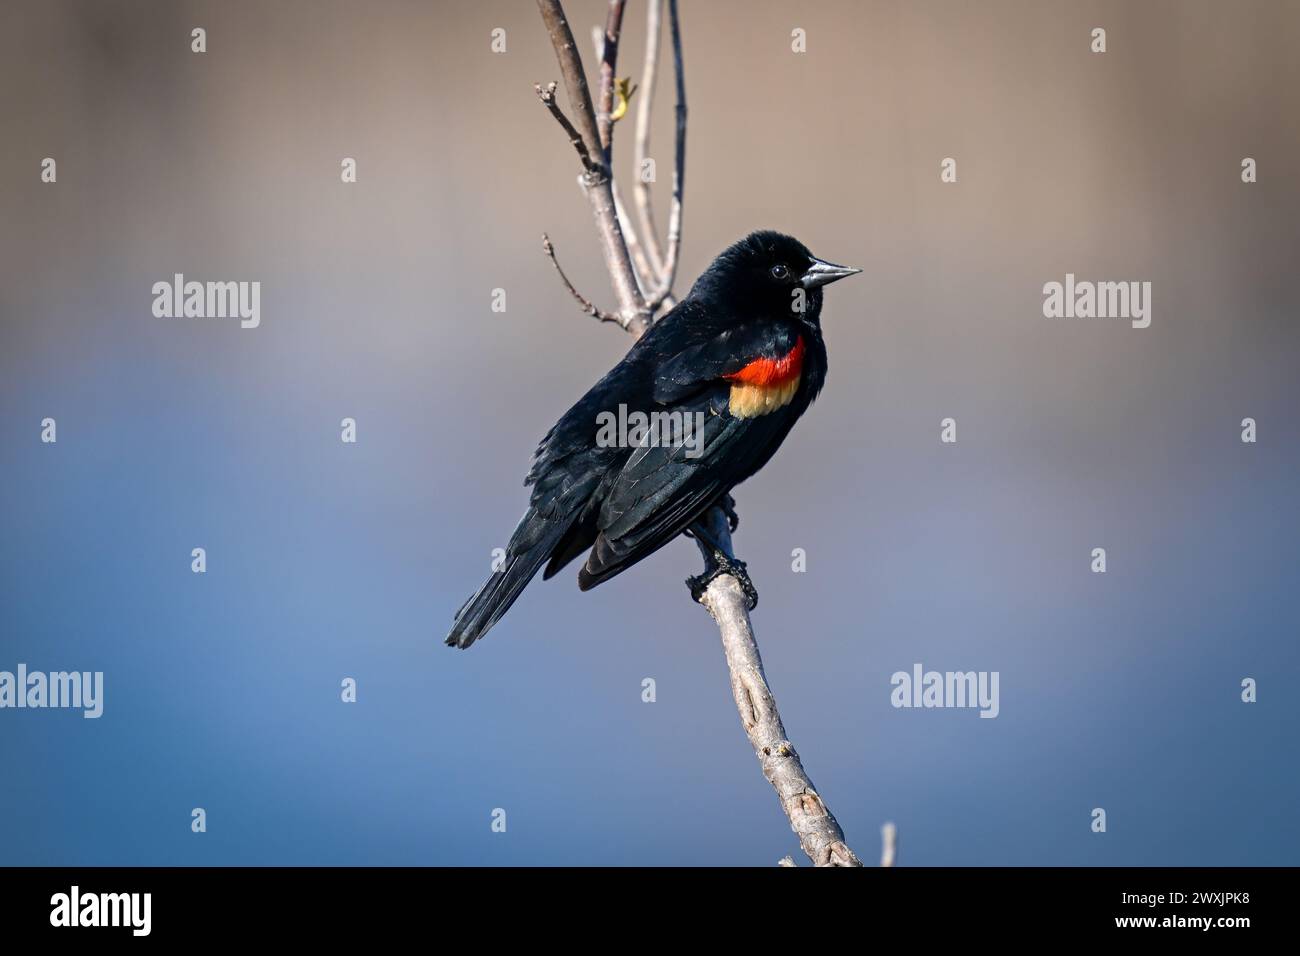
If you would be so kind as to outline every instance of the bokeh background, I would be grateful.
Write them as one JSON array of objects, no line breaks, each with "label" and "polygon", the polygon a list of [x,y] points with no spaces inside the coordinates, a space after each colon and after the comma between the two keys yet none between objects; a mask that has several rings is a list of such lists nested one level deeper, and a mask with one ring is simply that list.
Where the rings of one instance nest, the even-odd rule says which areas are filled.
[{"label": "bokeh background", "polygon": [[[578,594],[571,570],[528,591],[490,638],[463,654],[440,644],[453,612],[484,576],[526,502],[521,480],[536,439],[630,343],[577,311],[538,249],[546,229],[578,286],[611,303],[571,149],[531,89],[559,74],[532,2],[57,2],[10,0],[0,27],[0,449],[0,668],[104,670],[105,715],[95,722],[70,711],[0,711],[0,862],[11,864],[769,864],[799,849],[738,725],[715,628],[681,583],[700,563],[685,539],[593,593]],[[874,859],[884,820],[900,827],[900,864],[1299,864],[1297,473],[1300,6],[1282,2],[681,2],[690,116],[682,285],[739,235],[762,226],[794,232],[819,255],[866,269],[828,292],[829,387],[767,470],[739,489],[739,549],[763,595],[754,623],[790,736],[858,852]],[[173,276],[262,281],[262,324],[153,318],[150,286]],[[1001,672],[1001,714],[891,708],[889,676],[912,666]],[[1153,324],[1043,318],[1041,286],[1065,276],[1153,282]],[[620,71],[640,76],[645,7],[631,3]],[[673,141],[666,84],[653,145],[665,180]],[[566,4],[584,50],[603,3]],[[631,175],[631,123],[615,147],[619,175]],[[959,443],[940,444],[939,420],[957,418]],[[359,183],[339,182],[343,156],[358,159]],[[1108,29],[1108,53],[1089,52],[1092,27]],[[58,159],[58,184],[39,182],[43,157]],[[43,417],[58,420],[58,444],[38,441]],[[340,443],[341,418],[357,419],[358,444]],[[191,548],[207,548],[208,573],[190,573]],[[1259,421],[1258,444],[1239,441],[1244,416]],[[1259,183],[1240,182],[1243,156],[1258,160]],[[958,160],[958,183],[939,182],[942,158]],[[207,29],[208,53],[190,53],[192,27]],[[1259,703],[1240,702],[1242,678],[1258,680]],[[208,833],[190,832],[191,808],[207,809]],[[1107,809],[1108,833],[1090,832],[1092,807]],[[1108,549],[1108,574],[1088,570],[1097,546]],[[490,52],[492,28],[507,30],[507,54]],[[339,681],[351,676],[360,700],[342,704]],[[791,549],[806,549],[807,573],[791,573]],[[507,833],[490,832],[492,809],[507,810]],[[807,53],[790,52],[793,28],[807,30]],[[641,702],[642,678],[657,681],[657,703]],[[507,289],[507,312],[489,310],[496,287]]]}]

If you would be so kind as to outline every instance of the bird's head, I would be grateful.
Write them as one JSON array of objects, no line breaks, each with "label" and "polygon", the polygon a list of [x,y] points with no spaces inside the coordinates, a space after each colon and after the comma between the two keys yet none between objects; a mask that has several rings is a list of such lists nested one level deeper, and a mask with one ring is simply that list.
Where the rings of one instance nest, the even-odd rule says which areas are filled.
[{"label": "bird's head", "polygon": [[817,258],[796,238],[774,231],[757,231],[737,242],[720,254],[700,277],[690,293],[692,297],[704,299],[743,318],[789,314],[814,325],[818,323],[822,301],[822,288],[829,283],[863,271],[857,268],[836,265]]}]

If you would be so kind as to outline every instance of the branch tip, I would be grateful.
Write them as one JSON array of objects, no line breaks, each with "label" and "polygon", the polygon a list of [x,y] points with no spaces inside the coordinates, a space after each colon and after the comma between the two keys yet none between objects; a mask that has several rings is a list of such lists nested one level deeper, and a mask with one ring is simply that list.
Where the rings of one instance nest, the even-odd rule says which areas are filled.
[{"label": "branch tip", "polygon": [[593,161],[581,133],[577,129],[563,112],[556,99],[557,83],[551,80],[545,88],[535,82],[534,87],[540,101],[557,121],[568,137],[571,144],[578,154],[585,171],[589,174],[603,174],[603,169]]},{"label": "branch tip", "polygon": [[543,251],[550,260],[566,289],[580,305],[583,311],[602,322],[613,322],[626,329],[627,323],[621,316],[601,310],[579,292],[569,279],[558,262],[553,244],[546,233],[542,233],[542,240]]}]

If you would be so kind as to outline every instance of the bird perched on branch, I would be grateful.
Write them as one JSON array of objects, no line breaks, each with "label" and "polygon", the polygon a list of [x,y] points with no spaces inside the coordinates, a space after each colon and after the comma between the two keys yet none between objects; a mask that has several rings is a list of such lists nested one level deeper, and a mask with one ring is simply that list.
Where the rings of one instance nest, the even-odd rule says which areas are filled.
[{"label": "bird perched on branch", "polygon": [[796,238],[763,230],[740,240],[717,257],[682,300],[635,343],[622,360],[559,419],[539,444],[524,483],[532,489],[528,509],[516,527],[499,568],[460,609],[445,643],[467,649],[497,622],[543,565],[546,580],[584,552],[588,555],[577,577],[583,592],[629,568],[684,532],[695,535],[714,553],[705,573],[688,581],[697,600],[718,573],[736,574],[753,603],[757,598],[740,561],[729,558],[696,521],[715,503],[730,509],[730,490],[767,463],[824,384],[828,358],[820,326],[823,286],[862,270],[818,260]]}]

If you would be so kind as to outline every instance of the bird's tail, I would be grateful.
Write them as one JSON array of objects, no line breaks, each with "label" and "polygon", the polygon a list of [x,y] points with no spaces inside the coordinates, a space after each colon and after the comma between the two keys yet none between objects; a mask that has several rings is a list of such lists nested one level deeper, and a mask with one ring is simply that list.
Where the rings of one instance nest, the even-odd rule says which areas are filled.
[{"label": "bird's tail", "polygon": [[546,518],[530,508],[521,520],[512,537],[502,564],[458,611],[451,630],[445,640],[445,644],[465,649],[485,634],[509,609],[564,535],[570,522]]}]

